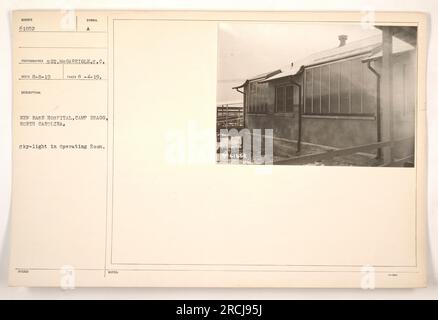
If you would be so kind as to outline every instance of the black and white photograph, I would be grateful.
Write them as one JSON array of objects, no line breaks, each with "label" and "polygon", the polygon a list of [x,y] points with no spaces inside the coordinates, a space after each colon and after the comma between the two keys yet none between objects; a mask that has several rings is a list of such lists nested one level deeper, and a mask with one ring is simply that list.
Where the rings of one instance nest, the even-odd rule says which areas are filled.
[{"label": "black and white photograph", "polygon": [[351,24],[331,22],[317,23],[224,22],[219,24],[218,38],[217,131],[217,162],[228,164],[253,164],[388,167],[415,167],[415,133],[417,78],[417,26],[375,25],[368,22]]}]

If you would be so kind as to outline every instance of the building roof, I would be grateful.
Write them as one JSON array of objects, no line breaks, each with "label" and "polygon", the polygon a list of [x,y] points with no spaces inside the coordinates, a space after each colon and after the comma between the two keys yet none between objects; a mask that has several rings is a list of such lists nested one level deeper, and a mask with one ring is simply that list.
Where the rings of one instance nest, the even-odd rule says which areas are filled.
[{"label": "building roof", "polygon": [[[356,56],[362,56],[367,60],[380,58],[381,54],[381,43],[382,39],[380,35],[377,35],[360,40],[351,42],[343,46],[321,51],[311,55],[299,61],[293,63],[291,68],[280,72],[265,79],[261,82],[265,82],[294,75],[300,72],[303,68],[315,65],[326,63]],[[393,53],[397,53],[407,51],[414,49],[413,46],[397,38],[394,38],[393,43]]]},{"label": "building roof", "polygon": [[[393,54],[401,53],[404,52],[409,51],[414,49],[414,46],[408,43],[397,38],[393,38]],[[363,61],[368,61],[377,59],[382,57],[382,46],[378,46],[375,50],[365,57],[364,57]]]},{"label": "building roof", "polygon": [[246,80],[244,83],[239,86],[233,87],[233,89],[236,89],[241,88],[247,84],[248,82],[256,80],[264,80],[281,73],[281,69],[278,69],[273,71],[260,74],[255,76],[251,78]]}]

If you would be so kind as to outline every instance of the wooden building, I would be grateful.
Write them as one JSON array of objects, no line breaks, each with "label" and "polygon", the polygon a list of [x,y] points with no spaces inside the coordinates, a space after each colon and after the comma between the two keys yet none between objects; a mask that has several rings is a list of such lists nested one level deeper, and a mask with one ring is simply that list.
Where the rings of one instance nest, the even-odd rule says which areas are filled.
[{"label": "wooden building", "polygon": [[[295,144],[295,155],[300,153],[301,147],[306,144],[339,149],[388,141],[401,141],[388,147],[366,151],[384,157],[386,163],[414,156],[414,138],[416,94],[416,29],[407,27],[382,27],[382,36],[374,36],[358,41],[347,43],[347,36],[343,35],[339,36],[340,43],[338,47],[313,54],[302,61],[293,62],[289,69],[272,71],[249,79],[235,89],[242,93],[244,98],[244,107],[245,127],[251,129],[274,128],[274,140],[289,141]],[[277,143],[273,153],[285,153]],[[293,148],[285,152],[290,154]]]}]

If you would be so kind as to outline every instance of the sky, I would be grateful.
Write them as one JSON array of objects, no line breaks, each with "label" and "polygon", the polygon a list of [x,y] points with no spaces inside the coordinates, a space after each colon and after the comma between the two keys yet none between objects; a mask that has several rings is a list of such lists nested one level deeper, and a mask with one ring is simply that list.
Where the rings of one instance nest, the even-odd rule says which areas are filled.
[{"label": "sky", "polygon": [[218,61],[218,93],[217,98],[218,102],[228,102],[242,100],[241,95],[231,88],[241,84],[247,79],[255,75],[275,70],[288,68],[292,62],[300,60],[311,54],[339,46],[338,36],[344,34],[349,37],[346,43],[381,34],[381,31],[371,26],[362,24],[322,23],[286,23],[232,22],[219,24]]}]

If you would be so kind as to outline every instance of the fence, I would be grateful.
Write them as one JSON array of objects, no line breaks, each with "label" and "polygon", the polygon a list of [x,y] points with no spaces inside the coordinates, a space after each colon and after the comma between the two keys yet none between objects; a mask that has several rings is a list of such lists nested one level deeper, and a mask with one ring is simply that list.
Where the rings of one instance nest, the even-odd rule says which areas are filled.
[{"label": "fence", "polygon": [[221,104],[217,105],[217,130],[235,128],[239,129],[244,127],[244,120],[243,103],[239,102],[235,102],[233,103],[229,103]]}]

